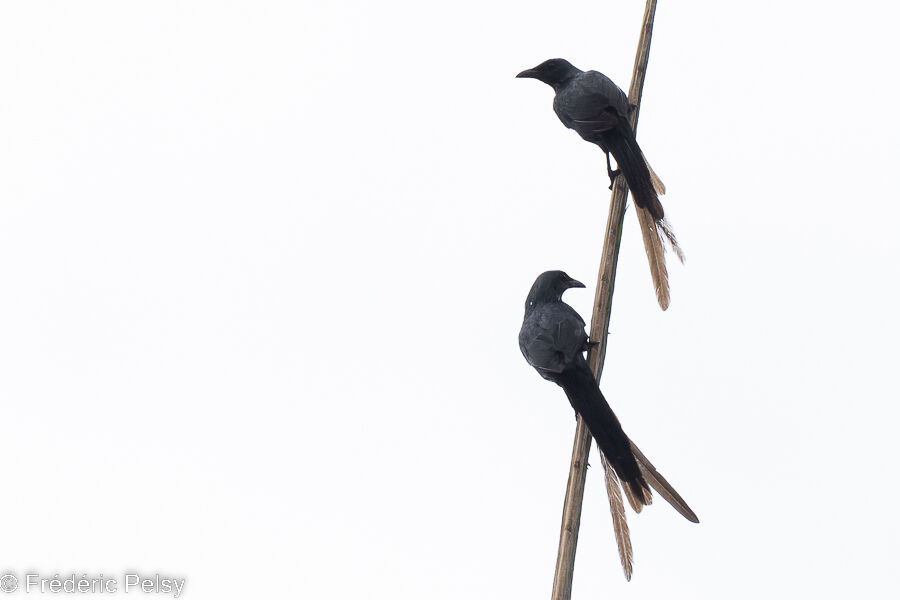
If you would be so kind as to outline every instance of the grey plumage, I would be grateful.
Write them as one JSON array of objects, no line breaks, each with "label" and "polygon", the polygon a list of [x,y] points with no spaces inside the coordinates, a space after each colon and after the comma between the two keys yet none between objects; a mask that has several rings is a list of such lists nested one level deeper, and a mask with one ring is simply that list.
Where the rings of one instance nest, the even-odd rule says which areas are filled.
[{"label": "grey plumage", "polygon": [[[553,87],[555,94],[553,104],[554,111],[565,126],[577,132],[583,139],[599,146],[606,154],[608,163],[610,153],[614,156],[619,169],[627,182],[637,209],[653,282],[661,308],[665,310],[669,304],[668,276],[665,264],[665,243],[669,245],[683,263],[684,256],[668,222],[658,196],[665,193],[665,187],[647,161],[637,142],[628,118],[632,108],[625,93],[606,76],[596,71],[582,71],[565,60],[556,58],[548,60],[533,68],[519,73],[518,77],[535,78]],[[609,175],[612,183],[616,174],[610,167]]]},{"label": "grey plumage", "polygon": [[575,411],[583,418],[600,450],[617,544],[626,577],[630,579],[632,567],[632,551],[619,481],[632,508],[638,513],[652,502],[651,486],[689,521],[698,522],[697,517],[680,496],[626,435],[611,408],[601,392],[584,356],[589,343],[584,321],[576,311],[561,299],[566,289],[585,286],[561,271],[547,271],[536,279],[526,299],[525,314],[519,336],[520,349],[528,362],[544,378],[561,386]]},{"label": "grey plumage", "polygon": [[629,488],[629,500],[638,505],[649,503],[651,493],[631,450],[630,443],[619,422],[597,385],[583,354],[587,346],[588,338],[584,329],[585,323],[575,310],[561,300],[562,293],[568,288],[585,286],[561,271],[550,271],[539,275],[527,297],[525,315],[519,336],[520,349],[528,362],[545,378],[562,387],[572,407],[585,421],[598,446],[609,461],[624,486]]},{"label": "grey plumage", "polygon": [[527,361],[544,378],[562,386],[574,410],[583,417],[600,449],[614,468],[626,491],[626,496],[636,512],[652,502],[651,487],[655,489],[685,517],[696,522],[697,517],[684,501],[626,435],[611,408],[601,392],[584,357],[588,342],[584,321],[576,311],[562,300],[562,295],[567,289],[585,286],[562,271],[548,271],[537,277],[526,299],[525,314],[519,336],[520,349]]}]

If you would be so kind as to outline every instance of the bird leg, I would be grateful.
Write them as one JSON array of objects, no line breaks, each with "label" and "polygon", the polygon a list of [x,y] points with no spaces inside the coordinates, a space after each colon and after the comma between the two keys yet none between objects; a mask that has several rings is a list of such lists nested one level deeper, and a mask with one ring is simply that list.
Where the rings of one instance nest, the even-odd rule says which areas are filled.
[{"label": "bird leg", "polygon": [[610,184],[609,189],[612,191],[615,179],[620,173],[620,169],[613,170],[611,166],[610,158],[610,154],[607,150],[606,154],[606,158],[608,174],[610,180]]}]

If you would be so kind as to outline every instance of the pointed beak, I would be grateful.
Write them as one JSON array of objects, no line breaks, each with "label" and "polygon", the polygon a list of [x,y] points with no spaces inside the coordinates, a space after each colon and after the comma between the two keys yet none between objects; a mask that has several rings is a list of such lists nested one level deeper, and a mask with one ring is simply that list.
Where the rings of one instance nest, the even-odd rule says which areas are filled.
[{"label": "pointed beak", "polygon": [[535,69],[527,69],[523,71],[516,75],[516,78],[536,78],[536,73]]},{"label": "pointed beak", "polygon": [[585,288],[586,286],[582,283],[581,282],[574,279],[570,279],[567,284],[568,289],[569,288]]}]

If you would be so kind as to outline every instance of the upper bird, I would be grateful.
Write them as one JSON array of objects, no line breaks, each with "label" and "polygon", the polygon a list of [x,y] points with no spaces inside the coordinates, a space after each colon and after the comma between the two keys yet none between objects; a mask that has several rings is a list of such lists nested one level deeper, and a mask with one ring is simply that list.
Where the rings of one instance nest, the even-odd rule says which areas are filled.
[{"label": "upper bird", "polygon": [[[665,193],[665,187],[650,167],[637,143],[633,129],[628,119],[631,109],[627,96],[613,81],[598,71],[582,71],[564,59],[554,58],[519,73],[517,78],[534,78],[551,86],[555,93],[553,108],[559,118],[566,127],[575,130],[583,139],[599,146],[606,153],[608,173],[612,184],[619,171],[623,174],[637,206],[649,213],[656,230],[654,240],[649,240],[645,234],[645,242],[660,305],[665,310],[668,306],[668,284],[661,240],[666,239],[682,262],[683,255],[667,222],[658,195]],[[613,171],[609,159],[610,152],[615,158],[618,170]]]}]

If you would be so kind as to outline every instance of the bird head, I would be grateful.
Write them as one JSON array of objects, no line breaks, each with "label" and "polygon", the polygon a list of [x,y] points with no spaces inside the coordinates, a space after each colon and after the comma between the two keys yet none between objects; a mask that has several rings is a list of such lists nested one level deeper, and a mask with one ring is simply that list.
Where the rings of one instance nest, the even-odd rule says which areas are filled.
[{"label": "bird head", "polygon": [[533,78],[543,82],[551,86],[555,89],[572,77],[583,72],[564,59],[556,58],[547,60],[533,68],[522,71],[515,77],[520,78]]},{"label": "bird head", "polygon": [[572,278],[562,271],[555,270],[545,272],[538,276],[531,288],[526,303],[526,311],[537,304],[557,301],[561,300],[561,296],[567,289],[574,288],[585,288],[584,284]]}]

